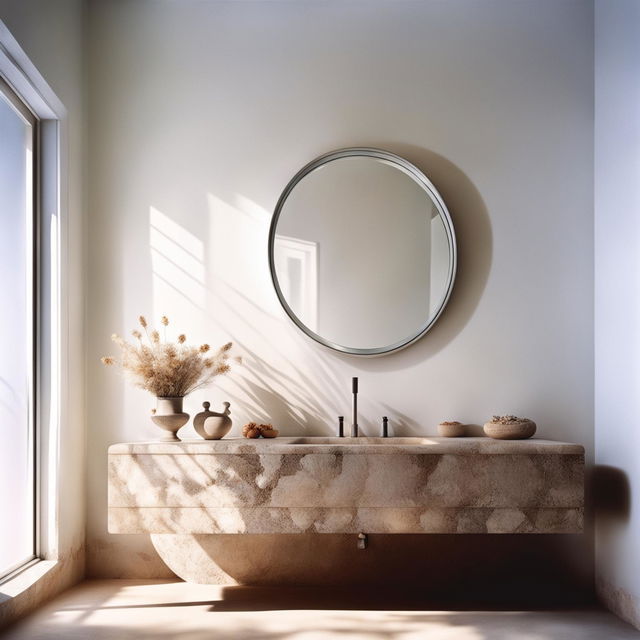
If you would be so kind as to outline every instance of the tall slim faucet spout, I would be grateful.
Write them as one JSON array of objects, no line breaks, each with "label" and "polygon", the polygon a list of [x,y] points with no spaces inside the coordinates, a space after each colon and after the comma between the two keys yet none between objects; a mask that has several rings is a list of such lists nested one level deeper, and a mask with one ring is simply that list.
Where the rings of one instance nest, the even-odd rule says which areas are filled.
[{"label": "tall slim faucet spout", "polygon": [[357,405],[358,383],[358,378],[353,376],[352,381],[353,403],[352,427],[351,429],[351,437],[358,437]]}]

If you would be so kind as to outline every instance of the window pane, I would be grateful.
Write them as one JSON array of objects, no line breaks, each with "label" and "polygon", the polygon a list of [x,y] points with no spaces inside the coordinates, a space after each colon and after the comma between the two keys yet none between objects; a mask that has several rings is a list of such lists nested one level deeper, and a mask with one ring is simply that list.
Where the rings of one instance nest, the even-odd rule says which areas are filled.
[{"label": "window pane", "polygon": [[32,126],[10,105],[0,86],[0,290],[5,301],[0,314],[0,577],[34,556],[34,517],[33,436],[31,426],[32,326],[32,207],[33,201],[32,178]]}]

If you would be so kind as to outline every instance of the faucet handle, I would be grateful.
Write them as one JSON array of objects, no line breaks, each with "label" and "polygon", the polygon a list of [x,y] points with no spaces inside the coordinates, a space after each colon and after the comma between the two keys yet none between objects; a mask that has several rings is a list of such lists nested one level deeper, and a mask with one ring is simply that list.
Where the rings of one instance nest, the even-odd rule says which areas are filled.
[{"label": "faucet handle", "polygon": [[338,437],[344,437],[344,416],[339,416],[338,419],[339,423],[338,428]]},{"label": "faucet handle", "polygon": [[388,418],[387,416],[383,416],[382,421],[383,419],[382,430],[382,437],[386,438],[387,436],[388,438]]}]

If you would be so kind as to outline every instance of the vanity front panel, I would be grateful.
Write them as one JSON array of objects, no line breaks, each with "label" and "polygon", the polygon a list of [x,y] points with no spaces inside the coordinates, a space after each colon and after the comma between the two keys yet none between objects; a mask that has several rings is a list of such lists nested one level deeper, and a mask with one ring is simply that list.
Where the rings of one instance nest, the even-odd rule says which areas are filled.
[{"label": "vanity front panel", "polygon": [[540,440],[496,441],[485,438],[444,439],[440,438],[391,438],[382,445],[377,439],[321,438],[280,438],[270,441],[236,440],[117,444],[109,449],[109,532],[114,533],[432,533],[578,533],[583,527],[584,479],[584,449],[578,445]]}]

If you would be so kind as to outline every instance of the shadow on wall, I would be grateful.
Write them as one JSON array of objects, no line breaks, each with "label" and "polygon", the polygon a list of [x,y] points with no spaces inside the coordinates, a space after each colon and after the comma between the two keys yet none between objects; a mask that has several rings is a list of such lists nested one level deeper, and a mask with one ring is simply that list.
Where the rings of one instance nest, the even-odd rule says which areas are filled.
[{"label": "shadow on wall", "polygon": [[[593,511],[595,518],[598,543],[597,564],[604,566],[617,566],[615,555],[620,538],[620,534],[625,528],[629,520],[631,509],[631,489],[628,477],[624,471],[614,467],[603,465],[596,465],[592,469],[588,479],[591,491]],[[608,594],[610,589],[604,587],[604,582],[600,579],[599,595]],[[628,620],[633,620],[634,615],[626,616],[621,616]]]},{"label": "shadow on wall", "polygon": [[[323,380],[323,385],[317,384],[300,368],[294,367],[294,373],[289,374],[273,366],[257,354],[252,352],[244,361],[246,374],[243,380],[243,395],[238,397],[233,393],[229,396],[239,404],[250,402],[252,409],[252,420],[263,423],[272,423],[276,425],[297,425],[305,430],[308,425],[321,425],[313,432],[323,431],[330,435],[331,430],[322,417],[327,408],[333,404],[331,399],[339,396],[341,390],[336,390],[336,380],[319,366],[314,373]],[[286,395],[276,389],[273,380],[283,382],[287,385]],[[333,406],[333,412],[337,414],[340,408]],[[326,426],[322,428],[323,421]]]},{"label": "shadow on wall", "polygon": [[[188,230],[157,207],[150,206],[150,231],[155,315],[162,315],[166,308],[176,309],[178,323],[186,321],[204,334],[217,330],[223,340],[229,337],[242,349],[244,364],[239,376],[220,385],[233,404],[234,416],[239,419],[278,423],[292,433],[330,430],[335,416],[344,413],[345,386],[337,383],[337,370],[351,363],[363,371],[392,371],[413,366],[440,351],[464,328],[475,310],[487,282],[492,257],[492,237],[487,211],[477,190],[468,178],[448,160],[428,150],[416,146],[382,143],[375,145],[407,158],[424,171],[441,193],[451,213],[458,241],[458,272],[455,286],[447,307],[427,338],[419,341],[400,353],[372,359],[357,358],[321,348],[296,329],[280,307],[270,279],[266,251],[271,212],[242,195],[207,195],[208,221],[206,231]],[[403,424],[411,432],[418,427],[407,418]],[[235,407],[243,407],[239,416]]]},{"label": "shadow on wall", "polygon": [[360,359],[358,364],[361,369],[370,371],[389,370],[409,367],[428,359],[446,347],[465,326],[470,319],[481,298],[487,282],[492,261],[493,243],[489,216],[482,197],[470,179],[457,167],[447,159],[427,149],[411,145],[381,141],[368,145],[395,153],[413,163],[430,179],[441,195],[450,213],[456,235],[458,255],[457,275],[451,297],[442,315],[426,337],[413,344],[409,349],[380,358]]},{"label": "shadow on wall", "polygon": [[[488,213],[480,194],[467,176],[447,159],[425,148],[389,143],[373,145],[396,153],[414,163],[433,181],[446,203],[453,220],[458,246],[458,271],[452,296],[442,316],[426,338],[399,353],[379,358],[358,358],[329,351],[311,342],[296,329],[278,306],[270,281],[264,283],[270,292],[255,300],[244,295],[243,277],[238,277],[239,269],[230,269],[235,257],[246,251],[246,246],[236,246],[225,261],[218,259],[210,270],[213,278],[209,284],[207,297],[215,302],[215,312],[209,319],[226,330],[246,354],[243,378],[237,392],[228,391],[229,398],[238,406],[243,404],[250,408],[252,420],[285,425],[297,433],[311,429],[316,433],[331,430],[329,417],[345,413],[340,400],[346,393],[336,380],[336,367],[340,361],[353,361],[361,371],[385,371],[410,367],[429,358],[447,346],[469,321],[482,295],[488,279],[492,258],[492,236]],[[209,195],[212,229],[223,230],[229,243],[235,238],[253,238],[254,249],[266,244],[266,232],[272,214],[256,205],[248,206],[246,197],[232,205]],[[423,433],[424,427],[392,407],[384,407],[399,418],[396,427],[402,434]],[[272,346],[289,343],[290,347],[273,353]],[[264,336],[270,336],[270,347],[264,348]],[[238,230],[238,220],[247,227]]]},{"label": "shadow on wall", "polygon": [[593,505],[599,519],[599,523],[606,525],[614,525],[627,522],[629,520],[631,505],[630,485],[628,477],[624,471],[614,467],[603,465],[595,465],[591,471],[590,484],[592,489]]},{"label": "shadow on wall", "polygon": [[335,400],[337,389],[332,363],[302,336],[292,332],[284,313],[274,304],[275,296],[269,280],[265,256],[270,215],[267,210],[238,194],[227,201],[208,193],[208,234],[211,238],[206,243],[154,206],[149,209],[150,239],[155,315],[163,315],[167,307],[175,310],[179,324],[188,324],[203,335],[214,333],[214,339],[233,340],[243,357],[243,365],[235,376],[221,382],[225,395],[233,404],[234,422],[238,416],[237,407],[242,407],[246,415],[240,414],[240,419],[288,425],[298,432],[326,423],[325,412],[336,412]]}]

